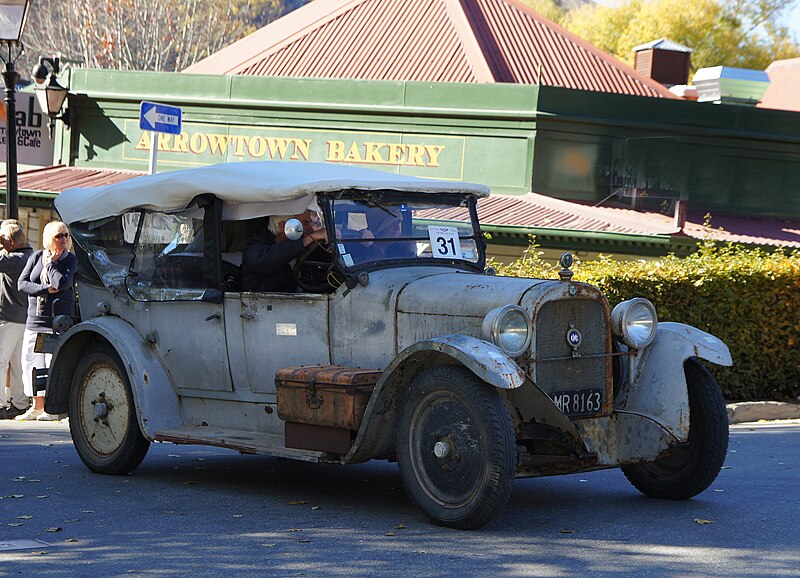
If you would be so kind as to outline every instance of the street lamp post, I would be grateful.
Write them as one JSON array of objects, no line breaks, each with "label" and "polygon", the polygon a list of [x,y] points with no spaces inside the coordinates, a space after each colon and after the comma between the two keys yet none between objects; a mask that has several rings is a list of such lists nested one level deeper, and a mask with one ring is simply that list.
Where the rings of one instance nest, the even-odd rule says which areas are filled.
[{"label": "street lamp post", "polygon": [[5,64],[5,69],[2,74],[5,85],[6,129],[6,218],[18,219],[18,193],[17,170],[15,88],[19,76],[14,67],[14,63],[24,49],[20,41],[26,20],[31,0],[0,0],[0,46],[7,48],[7,54],[0,53],[0,58]]}]

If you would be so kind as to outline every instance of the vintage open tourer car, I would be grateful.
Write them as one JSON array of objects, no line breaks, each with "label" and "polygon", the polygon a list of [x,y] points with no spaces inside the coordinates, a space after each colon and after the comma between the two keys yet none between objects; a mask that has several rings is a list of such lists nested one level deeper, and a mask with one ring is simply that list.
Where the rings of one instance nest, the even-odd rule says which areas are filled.
[{"label": "vintage open tourer car", "polygon": [[[54,352],[46,389],[46,411],[69,414],[73,444],[89,470],[119,475],[137,468],[152,441],[209,445],[312,462],[358,463],[373,459],[396,460],[409,495],[432,522],[456,528],[477,528],[489,522],[507,503],[514,479],[619,467],[638,490],[652,497],[687,500],[712,484],[724,462],[728,439],[726,411],[719,387],[700,359],[730,366],[729,350],[719,339],[686,324],[659,322],[651,302],[635,297],[612,308],[598,288],[571,280],[571,256],[564,255],[559,280],[500,277],[485,269],[485,241],[477,218],[477,204],[489,191],[481,185],[423,179],[353,167],[311,163],[241,162],[142,176],[113,185],[63,191],[55,204],[72,233],[78,258],[79,322],[56,318],[54,334],[40,346]],[[241,259],[246,238],[264,231],[268,215],[297,215],[309,210],[319,215],[330,243],[314,243],[292,263],[298,292],[266,293],[242,291]],[[290,240],[304,234],[297,221],[288,220],[283,231]]]}]

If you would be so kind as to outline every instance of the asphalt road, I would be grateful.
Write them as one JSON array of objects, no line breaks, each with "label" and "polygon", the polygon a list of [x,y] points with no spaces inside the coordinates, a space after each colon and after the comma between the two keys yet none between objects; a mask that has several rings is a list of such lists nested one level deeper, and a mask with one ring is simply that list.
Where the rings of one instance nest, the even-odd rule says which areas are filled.
[{"label": "asphalt road", "polygon": [[[321,466],[239,454],[214,448],[154,444],[142,465],[132,475],[115,477],[91,474],[76,456],[65,424],[1,422],[0,436],[0,576],[255,576],[727,576],[797,576],[800,565],[800,534],[797,529],[800,506],[800,421],[768,425],[733,425],[727,464],[712,488],[693,500],[682,502],[653,501],[638,494],[618,470],[517,481],[509,504],[493,523],[480,531],[462,532],[429,525],[406,498],[396,465],[380,462],[351,466]],[[28,550],[1,550],[24,539],[47,542]]]}]

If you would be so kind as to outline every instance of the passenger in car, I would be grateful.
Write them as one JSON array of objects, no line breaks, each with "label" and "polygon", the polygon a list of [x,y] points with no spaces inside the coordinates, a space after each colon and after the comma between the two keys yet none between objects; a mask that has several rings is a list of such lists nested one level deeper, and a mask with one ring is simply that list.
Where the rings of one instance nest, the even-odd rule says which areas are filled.
[{"label": "passenger in car", "polygon": [[[267,229],[257,233],[246,240],[242,254],[242,290],[247,291],[274,292],[294,292],[297,288],[290,264],[295,259],[301,256],[312,243],[319,242],[328,243],[327,232],[321,225],[315,212],[307,211],[297,215],[281,216],[274,215],[270,217]],[[297,218],[303,225],[304,235],[299,240],[288,240],[284,232],[285,222],[292,218]]]},{"label": "passenger in car", "polygon": [[[414,256],[413,245],[406,241],[391,242],[386,239],[395,239],[403,235],[403,217],[376,208],[368,211],[365,216],[367,225],[368,226],[350,237],[357,236],[361,238],[360,242],[347,244],[348,249],[353,255],[354,260],[358,262],[374,261],[395,258],[408,258]],[[382,239],[376,242],[371,239]]]}]

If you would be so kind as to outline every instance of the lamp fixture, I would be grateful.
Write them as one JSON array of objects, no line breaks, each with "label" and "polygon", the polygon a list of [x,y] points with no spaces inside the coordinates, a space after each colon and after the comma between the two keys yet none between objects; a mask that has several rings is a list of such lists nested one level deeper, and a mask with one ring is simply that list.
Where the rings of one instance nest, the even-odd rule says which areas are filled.
[{"label": "lamp fixture", "polygon": [[19,44],[26,21],[31,0],[0,0],[0,43],[10,43]]},{"label": "lamp fixture", "polygon": [[48,57],[40,57],[38,64],[32,68],[32,78],[35,83],[34,89],[40,108],[51,118],[48,127],[51,140],[54,135],[56,118],[62,120],[65,124],[69,124],[65,114],[60,114],[69,90],[58,83],[57,76],[61,71],[61,55],[55,55]]}]

